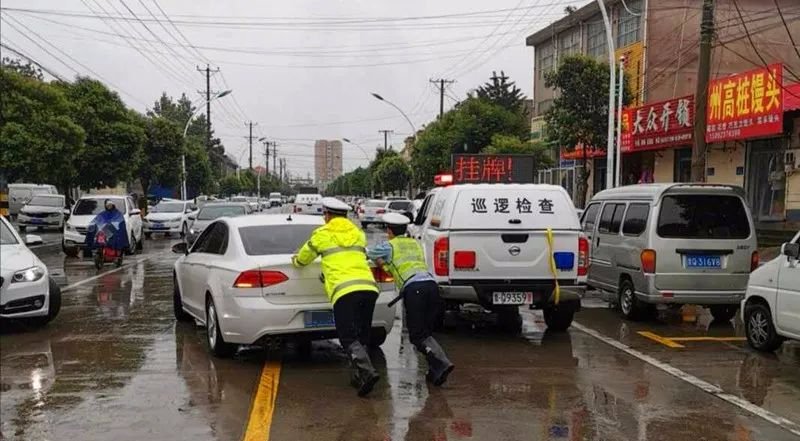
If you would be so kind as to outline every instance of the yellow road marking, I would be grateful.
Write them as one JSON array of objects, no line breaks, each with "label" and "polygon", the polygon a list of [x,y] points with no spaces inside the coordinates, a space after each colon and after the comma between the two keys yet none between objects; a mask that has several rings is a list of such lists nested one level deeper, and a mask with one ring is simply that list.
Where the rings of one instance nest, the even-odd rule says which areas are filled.
[{"label": "yellow road marking", "polygon": [[637,333],[642,336],[662,344],[668,347],[673,348],[683,348],[686,347],[668,338],[663,337],[651,332],[647,331],[638,331]]},{"label": "yellow road marking", "polygon": [[267,361],[262,370],[258,387],[252,404],[248,424],[242,441],[268,441],[269,439],[273,413],[277,396],[281,369],[281,363],[278,361]]},{"label": "yellow road marking", "polygon": [[690,342],[695,341],[712,341],[721,342],[740,341],[744,341],[747,339],[744,337],[665,337],[668,339],[674,341],[686,341]]}]

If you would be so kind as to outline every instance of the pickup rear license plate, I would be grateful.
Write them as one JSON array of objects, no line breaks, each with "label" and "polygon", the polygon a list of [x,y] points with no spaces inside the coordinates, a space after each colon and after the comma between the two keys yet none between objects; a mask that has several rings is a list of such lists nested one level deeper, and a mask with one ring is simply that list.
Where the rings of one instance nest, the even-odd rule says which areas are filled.
[{"label": "pickup rear license plate", "polygon": [[304,311],[304,323],[306,328],[310,328],[331,327],[335,326],[334,316],[332,311]]},{"label": "pickup rear license plate", "polygon": [[695,255],[687,255],[685,258],[687,268],[721,268],[721,256]]},{"label": "pickup rear license plate", "polygon": [[533,304],[533,292],[505,291],[501,292],[493,292],[492,296],[493,304],[496,305],[514,305]]}]

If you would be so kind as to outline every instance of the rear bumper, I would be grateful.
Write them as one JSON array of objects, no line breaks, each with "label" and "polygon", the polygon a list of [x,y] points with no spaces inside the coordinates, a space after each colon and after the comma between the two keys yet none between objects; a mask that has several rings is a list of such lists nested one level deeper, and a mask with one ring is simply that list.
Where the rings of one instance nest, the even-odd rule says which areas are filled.
[{"label": "rear bumper", "polygon": [[[459,303],[475,303],[487,307],[492,305],[492,293],[496,291],[532,291],[534,295],[533,306],[540,306],[552,303],[555,284],[551,279],[541,281],[527,281],[520,283],[485,282],[477,283],[459,282],[448,284],[440,283],[440,294],[443,299]],[[559,280],[560,301],[580,300],[585,292],[587,286],[572,280]]]},{"label": "rear bumper", "polygon": [[[326,339],[336,336],[334,327],[323,327],[305,328],[304,313],[308,311],[332,311],[332,305],[328,303],[292,304],[272,304],[262,297],[231,297],[227,296],[215,296],[214,300],[217,307],[220,325],[225,341],[236,344],[252,344],[270,337],[290,336],[301,336],[312,339]],[[393,327],[396,313],[396,306],[388,307],[388,303],[394,298],[394,291],[385,291],[380,294],[374,310],[372,328],[383,328],[388,334]]]},{"label": "rear bumper", "polygon": [[653,293],[648,293],[636,292],[637,298],[642,301],[648,303],[656,304],[660,303],[665,304],[686,304],[709,305],[717,305],[721,304],[726,305],[739,305],[745,296],[745,291],[672,291],[664,290]]}]

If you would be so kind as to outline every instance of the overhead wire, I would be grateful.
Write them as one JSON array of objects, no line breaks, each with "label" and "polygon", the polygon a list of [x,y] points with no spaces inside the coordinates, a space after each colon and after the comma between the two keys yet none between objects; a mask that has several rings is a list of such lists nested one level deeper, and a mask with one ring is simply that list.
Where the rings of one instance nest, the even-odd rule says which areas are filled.
[{"label": "overhead wire", "polygon": [[[60,81],[66,82],[68,81],[57,72],[53,69],[46,66],[42,63],[38,61],[30,56],[15,48],[7,44],[0,41],[0,47],[4,48],[9,51],[27,60],[31,63],[35,65],[39,68],[44,72],[55,78]],[[8,42],[8,38],[4,34],[3,38]]]},{"label": "overhead wire", "polygon": [[793,35],[789,28],[782,11],[780,6],[777,0],[773,0],[781,20],[786,30],[790,40],[792,47],[800,60],[800,50],[795,42]]},{"label": "overhead wire", "polygon": [[[732,0],[732,3],[735,8],[740,19],[747,38],[750,45],[753,49],[755,53],[762,62],[765,67],[769,65],[763,57],[756,46],[748,29],[740,8],[739,8],[737,0]],[[800,77],[796,74],[786,65],[784,65],[784,69],[793,76],[796,80],[800,81]],[[772,74],[770,71],[770,77]]]}]

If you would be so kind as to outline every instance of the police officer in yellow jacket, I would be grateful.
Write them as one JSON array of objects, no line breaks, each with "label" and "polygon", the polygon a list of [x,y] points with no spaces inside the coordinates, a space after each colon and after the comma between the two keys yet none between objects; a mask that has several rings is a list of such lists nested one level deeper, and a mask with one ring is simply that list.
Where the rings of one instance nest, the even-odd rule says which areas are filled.
[{"label": "police officer in yellow jacket", "polygon": [[326,294],[333,306],[336,329],[341,345],[348,352],[353,370],[351,385],[357,388],[359,396],[366,396],[380,378],[373,366],[366,348],[368,344],[374,309],[379,291],[366,256],[366,240],[365,233],[346,218],[350,207],[337,199],[329,197],[322,200],[324,215],[326,224],[316,229],[308,240],[292,258],[293,265],[298,267],[310,264],[318,256],[322,257],[321,265]]},{"label": "police officer in yellow jacket", "polygon": [[431,334],[436,317],[441,307],[438,284],[429,272],[425,261],[423,249],[415,240],[406,235],[408,217],[399,213],[388,213],[381,218],[387,227],[388,240],[368,250],[368,256],[392,274],[400,296],[403,300],[409,337],[419,352],[425,355],[429,366],[427,379],[437,386],[442,386],[454,368],[443,349]]}]

